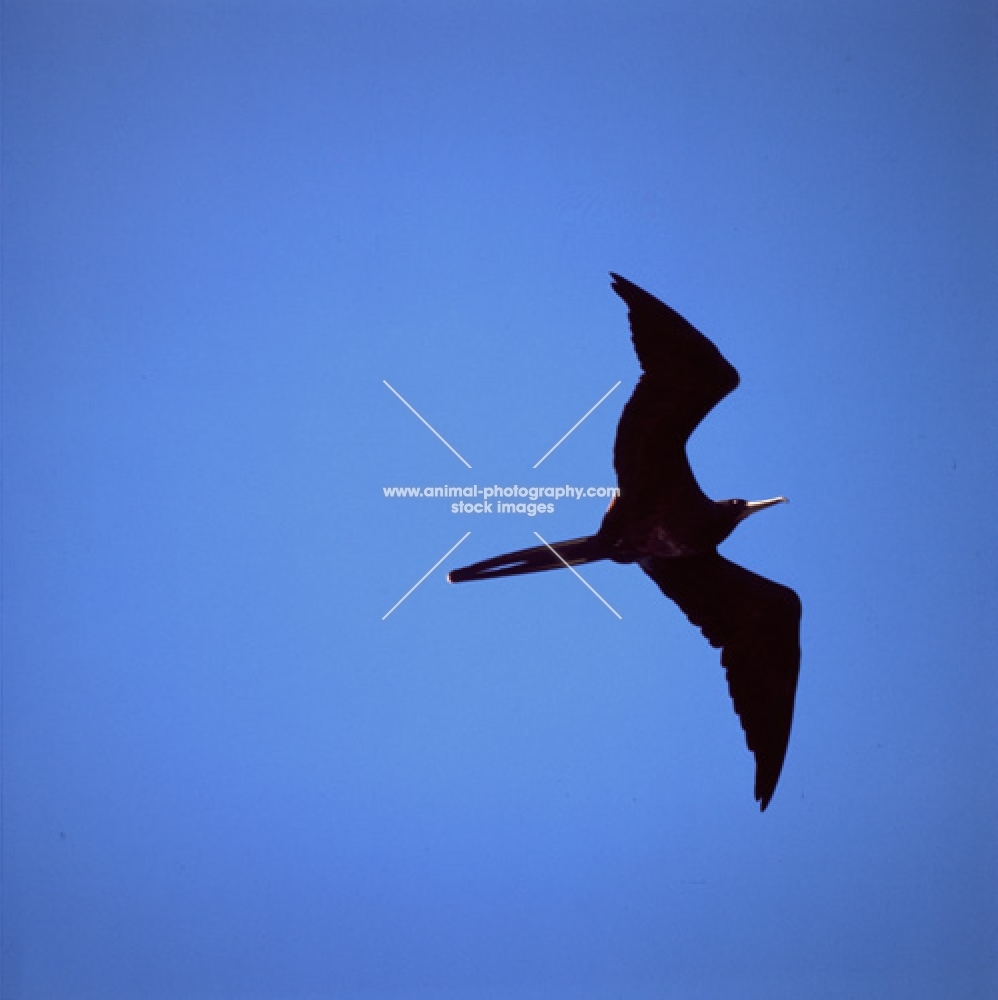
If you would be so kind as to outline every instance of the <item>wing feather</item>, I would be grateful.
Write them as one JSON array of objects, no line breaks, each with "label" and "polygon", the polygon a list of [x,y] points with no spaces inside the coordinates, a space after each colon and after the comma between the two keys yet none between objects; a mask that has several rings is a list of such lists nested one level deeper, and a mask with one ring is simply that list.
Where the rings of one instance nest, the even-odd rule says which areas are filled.
[{"label": "wing feather", "polygon": [[668,598],[672,599],[715,648],[720,648],[731,697],[756,763],[755,796],[764,811],[773,795],[784,763],[791,730],[801,655],[799,641],[801,603],[794,590],[750,572],[715,553],[687,558],[651,558],[641,561],[642,567]]},{"label": "wing feather", "polygon": [[614,445],[614,464],[621,490],[633,496],[651,495],[668,483],[675,487],[683,481],[685,488],[700,492],[686,459],[685,446],[690,435],[707,413],[739,384],[738,373],[723,357],[715,345],[673,309],[626,279],[611,273],[613,289],[626,303],[634,348],[643,373],[621,416]]}]

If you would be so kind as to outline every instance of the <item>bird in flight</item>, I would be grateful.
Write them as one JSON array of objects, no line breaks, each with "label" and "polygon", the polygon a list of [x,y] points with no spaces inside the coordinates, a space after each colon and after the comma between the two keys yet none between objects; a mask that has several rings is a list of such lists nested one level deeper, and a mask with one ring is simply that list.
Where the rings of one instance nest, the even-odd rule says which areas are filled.
[{"label": "bird in flight", "polygon": [[750,514],[787,501],[783,497],[751,502],[740,499],[713,501],[704,494],[693,475],[686,452],[687,440],[708,412],[739,385],[738,373],[707,338],[667,305],[626,279],[611,273],[613,290],[626,302],[633,343],[643,373],[618,422],[613,458],[619,489],[595,535],[516,551],[449,572],[448,580],[454,583],[536,572],[608,559],[621,563],[637,563],[721,654],[730,694],[756,764],[754,796],[764,811],[774,794],[788,748],[801,655],[799,641],[801,603],[794,590],[753,573],[722,557],[716,549]]}]

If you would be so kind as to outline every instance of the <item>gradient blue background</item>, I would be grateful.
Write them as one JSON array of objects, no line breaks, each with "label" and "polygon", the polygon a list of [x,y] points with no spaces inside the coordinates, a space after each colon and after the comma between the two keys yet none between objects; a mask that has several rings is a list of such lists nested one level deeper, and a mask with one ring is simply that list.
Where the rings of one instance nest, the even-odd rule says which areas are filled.
[{"label": "gradient blue background", "polygon": [[[788,3],[7,2],[3,3],[3,997],[8,1000],[671,998],[986,998],[998,991],[998,793],[995,542],[998,204],[995,4],[988,2]],[[562,502],[547,516],[454,516],[445,501],[385,499],[384,485],[607,485],[615,424],[638,373],[611,268],[661,296],[713,338],[744,379],[692,441],[693,465],[710,495],[792,498],[741,528],[724,553],[802,594],[804,658],[790,755],[772,807],[761,817],[751,799],[752,769],[714,651],[638,570],[601,563],[585,575],[622,616],[620,622],[567,573],[451,588],[445,570],[523,545],[594,531],[606,501]],[[619,378],[624,384],[534,473],[531,465]],[[474,466],[469,471],[384,387],[385,378]],[[472,536],[384,622],[382,616],[468,529]]]}]

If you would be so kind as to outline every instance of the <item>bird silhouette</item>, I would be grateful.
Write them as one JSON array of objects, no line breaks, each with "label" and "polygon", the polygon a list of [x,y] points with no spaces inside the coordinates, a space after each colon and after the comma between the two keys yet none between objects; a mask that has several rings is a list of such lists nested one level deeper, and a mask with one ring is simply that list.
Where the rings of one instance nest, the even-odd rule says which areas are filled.
[{"label": "bird silhouette", "polygon": [[716,549],[750,514],[786,501],[785,496],[754,502],[737,499],[714,501],[702,493],[685,454],[689,437],[709,411],[739,385],[739,375],[712,343],[674,310],[631,282],[611,272],[613,290],[626,302],[633,343],[643,373],[619,420],[613,455],[620,494],[610,503],[596,535],[515,551],[449,572],[448,581],[455,583],[536,572],[608,559],[621,563],[637,563],[720,653],[732,700],[756,764],[754,795],[763,811],[773,796],[787,752],[799,672],[801,603],[794,590],[753,573],[721,556]]}]

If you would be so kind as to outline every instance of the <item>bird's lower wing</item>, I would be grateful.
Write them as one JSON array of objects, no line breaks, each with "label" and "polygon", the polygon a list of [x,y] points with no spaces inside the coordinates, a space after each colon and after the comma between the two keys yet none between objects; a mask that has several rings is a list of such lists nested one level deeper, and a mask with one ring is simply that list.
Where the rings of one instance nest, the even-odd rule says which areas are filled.
[{"label": "bird's lower wing", "polygon": [[801,654],[799,642],[801,603],[795,591],[749,571],[713,553],[689,558],[653,558],[642,560],[641,567],[703,633],[713,647],[719,648],[732,699],[756,762],[755,796],[764,811],[772,797],[782,769],[790,735]]}]

